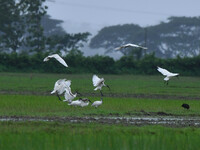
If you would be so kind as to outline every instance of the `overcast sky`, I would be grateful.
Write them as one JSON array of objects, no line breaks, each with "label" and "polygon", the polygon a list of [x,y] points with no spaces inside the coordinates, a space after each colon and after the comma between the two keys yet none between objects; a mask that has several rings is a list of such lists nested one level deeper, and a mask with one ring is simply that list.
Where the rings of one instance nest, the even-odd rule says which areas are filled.
[{"label": "overcast sky", "polygon": [[141,26],[145,26],[158,24],[162,21],[166,21],[168,17],[173,16],[200,16],[200,0],[50,0],[45,4],[49,7],[48,10],[48,14],[52,16],[52,18],[60,19],[64,21],[63,28],[64,26],[65,30],[71,33],[90,31],[90,32],[95,33],[103,27],[112,25],[130,23],[138,24]]},{"label": "overcast sky", "polygon": [[[62,25],[65,30],[69,33],[88,32],[92,33],[93,37],[102,27],[120,24],[134,23],[142,26],[146,26],[158,24],[162,21],[167,21],[167,18],[171,16],[200,16],[200,0],[47,0],[46,4],[48,7],[47,13],[55,19],[59,19],[65,21]],[[85,46],[82,50],[86,56],[90,55],[99,54],[104,54],[104,49],[93,50]],[[115,58],[118,58],[123,55],[119,52],[120,53],[114,53],[109,55]]]}]

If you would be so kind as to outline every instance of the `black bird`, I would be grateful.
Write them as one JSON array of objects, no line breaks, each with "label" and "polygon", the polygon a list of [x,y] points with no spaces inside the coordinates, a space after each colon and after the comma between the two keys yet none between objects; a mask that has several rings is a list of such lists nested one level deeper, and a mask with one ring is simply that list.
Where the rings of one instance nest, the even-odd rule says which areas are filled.
[{"label": "black bird", "polygon": [[183,108],[188,109],[190,108],[189,104],[185,104],[185,103],[181,105]]}]

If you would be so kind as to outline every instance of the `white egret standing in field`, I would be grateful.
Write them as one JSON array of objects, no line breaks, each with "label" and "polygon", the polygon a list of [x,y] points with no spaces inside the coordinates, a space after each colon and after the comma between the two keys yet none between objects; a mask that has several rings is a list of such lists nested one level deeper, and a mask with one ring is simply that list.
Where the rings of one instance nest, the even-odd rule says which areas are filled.
[{"label": "white egret standing in field", "polygon": [[165,69],[158,67],[157,66],[157,70],[165,76],[166,76],[164,79],[165,82],[168,86],[168,82],[170,78],[177,76],[178,78],[179,74],[180,73],[172,73]]},{"label": "white egret standing in field", "polygon": [[115,48],[115,50],[119,50],[123,48],[132,47],[136,48],[147,49],[147,47],[143,47],[135,44],[128,43],[128,44],[123,45],[119,47]]},{"label": "white egret standing in field", "polygon": [[82,100],[81,102],[82,99],[80,97],[80,99],[73,101],[69,102],[68,105],[75,106],[81,106]]},{"label": "white egret standing in field", "polygon": [[104,78],[100,78],[96,75],[93,75],[92,79],[93,83],[93,84],[96,88],[93,90],[98,90],[99,89],[102,97],[103,95],[101,91],[102,87],[105,86],[109,88],[110,91],[110,87],[103,82],[105,82]]},{"label": "white egret standing in field", "polygon": [[81,107],[84,107],[89,105],[89,103],[91,103],[90,99],[86,98],[82,98],[84,99],[81,99]]},{"label": "white egret standing in field", "polygon": [[64,60],[57,54],[52,54],[54,55],[50,55],[46,57],[45,57],[43,61],[45,62],[49,60],[50,58],[54,58],[58,61],[63,65],[66,67],[68,67],[68,66]]},{"label": "white egret standing in field", "polygon": [[71,85],[71,81],[69,80],[66,81],[66,79],[60,79],[56,81],[54,86],[54,90],[50,93],[52,94],[56,93],[56,94],[58,97],[60,101],[62,99],[58,96],[64,93],[66,89],[67,88]]},{"label": "white egret standing in field", "polygon": [[103,101],[102,97],[100,101],[94,101],[92,105],[90,105],[96,108],[100,106],[101,104],[102,106]]}]

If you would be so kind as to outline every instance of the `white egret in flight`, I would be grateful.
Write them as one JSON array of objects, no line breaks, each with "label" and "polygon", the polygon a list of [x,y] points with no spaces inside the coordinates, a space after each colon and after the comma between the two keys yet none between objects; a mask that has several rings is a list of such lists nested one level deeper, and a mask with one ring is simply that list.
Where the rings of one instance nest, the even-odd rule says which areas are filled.
[{"label": "white egret in flight", "polygon": [[119,50],[123,48],[131,47],[138,48],[147,49],[147,47],[143,47],[135,44],[128,43],[128,44],[123,45],[119,47],[115,48],[115,50]]},{"label": "white egret in flight", "polygon": [[104,78],[100,78],[96,75],[93,75],[92,79],[94,87],[97,87],[93,90],[100,90],[101,96],[103,96],[102,92],[101,91],[102,87],[105,86],[109,88],[110,90],[110,87],[103,82],[105,82]]},{"label": "white egret in flight", "polygon": [[46,57],[45,57],[43,61],[45,62],[49,60],[50,58],[54,58],[58,61],[63,65],[66,67],[68,67],[68,66],[64,60],[63,61],[63,57],[62,59],[58,54],[52,54],[54,55],[50,55]]},{"label": "white egret in flight", "polygon": [[60,101],[62,99],[58,96],[64,93],[66,89],[67,88],[71,85],[71,81],[69,80],[66,81],[66,79],[60,79],[56,81],[54,86],[54,90],[50,93],[52,94],[56,93],[56,94],[58,97]]},{"label": "white egret in flight", "polygon": [[157,66],[157,70],[162,74],[165,76],[164,80],[167,84],[168,86],[168,82],[170,78],[177,76],[178,78],[179,74],[180,73],[172,73],[165,69],[158,67]]}]

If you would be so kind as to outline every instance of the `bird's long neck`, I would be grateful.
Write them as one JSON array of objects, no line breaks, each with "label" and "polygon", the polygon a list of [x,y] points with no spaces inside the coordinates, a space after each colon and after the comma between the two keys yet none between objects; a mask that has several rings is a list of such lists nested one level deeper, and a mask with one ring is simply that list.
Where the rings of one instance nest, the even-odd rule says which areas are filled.
[{"label": "bird's long neck", "polygon": [[76,97],[77,95],[77,93],[76,93],[72,96]]},{"label": "bird's long neck", "polygon": [[179,74],[178,73],[174,73],[174,76],[178,76]]},{"label": "bird's long neck", "polygon": [[72,92],[69,92],[70,95],[74,97],[78,96],[77,95],[77,93],[73,94]]}]

